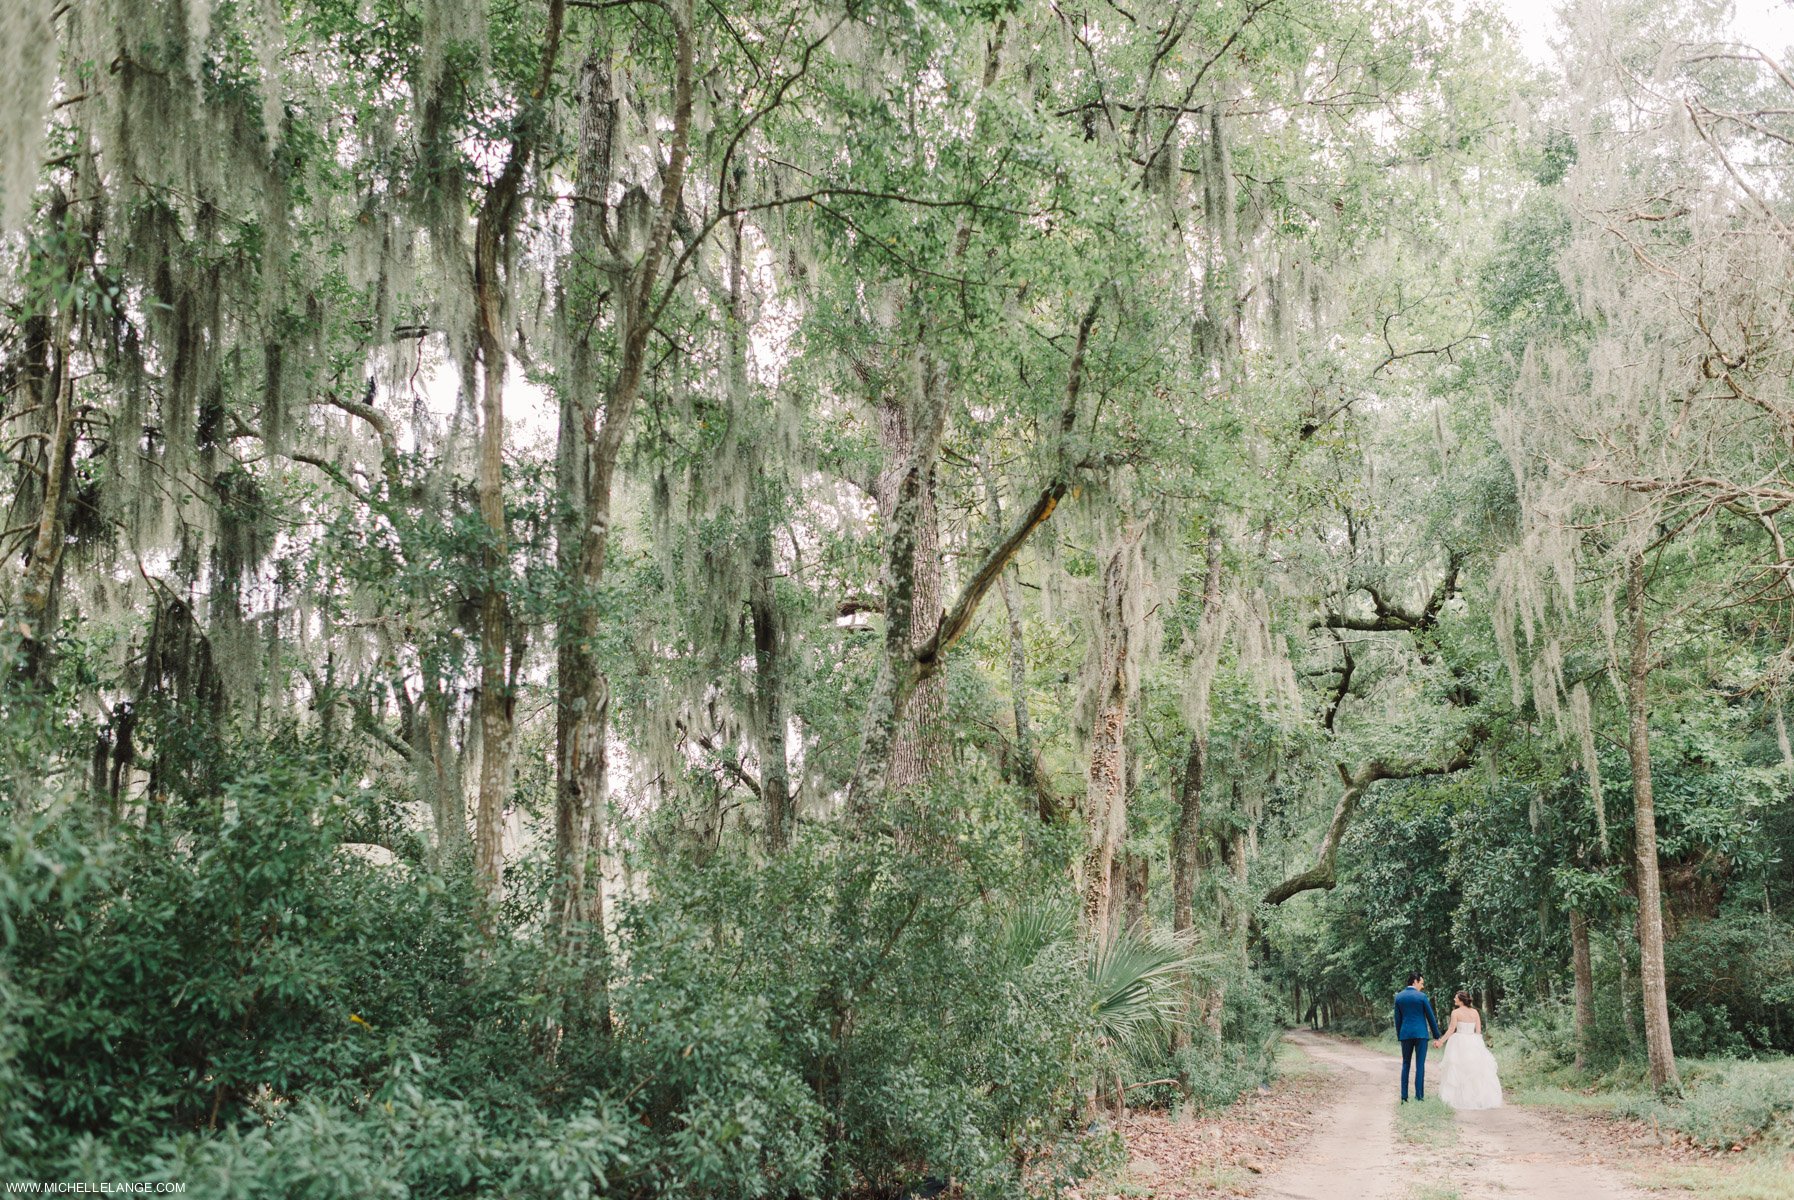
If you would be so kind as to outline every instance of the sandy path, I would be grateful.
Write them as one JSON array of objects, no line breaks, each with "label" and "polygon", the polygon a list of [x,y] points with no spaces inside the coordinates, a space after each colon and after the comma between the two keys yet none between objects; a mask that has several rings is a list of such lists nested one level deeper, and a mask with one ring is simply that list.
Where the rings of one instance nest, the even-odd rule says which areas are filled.
[{"label": "sandy path", "polygon": [[1585,1150],[1553,1130],[1543,1117],[1516,1107],[1457,1114],[1458,1142],[1449,1148],[1416,1146],[1397,1140],[1394,1125],[1400,1063],[1394,1056],[1343,1040],[1297,1031],[1288,1037],[1308,1055],[1338,1069],[1334,1107],[1307,1148],[1266,1178],[1258,1195],[1286,1200],[1406,1200],[1410,1197],[1459,1196],[1464,1200],[1529,1200],[1553,1196],[1573,1200],[1639,1200],[1647,1194],[1629,1186]]}]

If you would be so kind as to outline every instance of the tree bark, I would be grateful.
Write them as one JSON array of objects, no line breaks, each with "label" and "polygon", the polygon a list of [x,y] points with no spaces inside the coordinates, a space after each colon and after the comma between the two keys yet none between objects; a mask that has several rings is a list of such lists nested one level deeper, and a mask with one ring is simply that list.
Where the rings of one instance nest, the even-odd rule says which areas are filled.
[{"label": "tree bark", "polygon": [[[1315,866],[1288,878],[1271,888],[1263,899],[1265,904],[1278,905],[1305,890],[1331,890],[1337,883],[1337,852],[1361,799],[1371,786],[1383,780],[1414,778],[1455,773],[1470,766],[1470,751],[1466,746],[1441,766],[1397,766],[1373,760],[1352,771],[1344,763],[1336,765],[1344,787],[1317,854]],[[1470,739],[1473,745],[1484,735],[1477,730]]]},{"label": "tree bark", "polygon": [[1251,910],[1243,901],[1248,875],[1248,855],[1250,843],[1247,829],[1243,825],[1235,830],[1224,849],[1224,855],[1234,881],[1234,896],[1243,899],[1230,899],[1227,908],[1231,938],[1240,969],[1245,972],[1250,966],[1249,945]]},{"label": "tree bark", "polygon": [[1572,908],[1569,914],[1574,980],[1574,1019],[1575,1069],[1580,1072],[1587,1070],[1592,1030],[1594,996],[1589,934],[1587,919],[1581,911]]},{"label": "tree bark", "polygon": [[[609,196],[618,110],[604,29],[598,31],[582,65],[579,88],[580,136],[575,166],[578,185],[570,237],[574,283],[568,297],[571,372],[563,402],[559,462],[566,515],[559,533],[559,563],[572,585],[573,600],[561,618],[557,650],[556,819],[557,925],[570,942],[584,929],[592,939],[593,956],[587,984],[597,995],[601,1028],[609,1028],[603,886],[611,687],[594,650],[603,626],[599,598],[605,577],[616,471],[646,373],[647,349],[654,325],[655,294],[689,160],[693,48],[686,6],[665,6],[674,26],[673,112],[659,194],[642,257],[618,277],[602,278],[598,264],[615,262],[605,248],[612,240]],[[617,351],[614,374],[599,401],[591,340],[603,305],[616,302]]]},{"label": "tree bark", "polygon": [[1381,762],[1370,762],[1352,772],[1342,763],[1337,768],[1344,786],[1333,816],[1318,851],[1315,866],[1285,880],[1268,891],[1264,899],[1265,904],[1276,905],[1305,890],[1329,890],[1336,885],[1336,865],[1338,848],[1363,796],[1374,783],[1391,776],[1389,769]]},{"label": "tree bark", "polygon": [[1137,602],[1140,534],[1130,526],[1119,531],[1106,556],[1102,574],[1102,591],[1092,658],[1094,702],[1086,794],[1086,844],[1083,879],[1085,932],[1098,941],[1113,935],[1118,927],[1116,854],[1127,833],[1127,722],[1133,697],[1137,652],[1131,609]]},{"label": "tree bark", "polygon": [[1629,716],[1628,746],[1633,788],[1638,914],[1637,926],[1646,1046],[1653,1085],[1662,1092],[1681,1089],[1674,1055],[1667,1002],[1663,951],[1664,933],[1649,742],[1647,689],[1650,670],[1650,624],[1645,608],[1644,554],[1635,551],[1627,561],[1627,597],[1631,628],[1631,641],[1627,681]]},{"label": "tree bark", "polygon": [[932,474],[945,416],[937,365],[927,353],[922,354],[921,413],[907,417],[905,434],[896,440],[881,431],[881,440],[902,445],[903,456],[879,478],[877,496],[887,532],[884,657],[873,689],[859,759],[849,793],[849,806],[859,820],[869,817],[893,788],[901,786],[895,763],[904,730],[912,727],[905,716],[913,692],[925,679],[913,637],[918,543],[927,481]]},{"label": "tree bark", "polygon": [[774,591],[774,570],[771,513],[766,512],[756,533],[753,575],[749,599],[756,665],[755,704],[763,820],[763,848],[770,857],[783,853],[790,844],[794,816],[787,759],[786,712],[784,702],[783,640]]},{"label": "tree bark", "polygon": [[439,860],[446,860],[465,846],[467,839],[466,804],[459,756],[451,731],[451,701],[440,674],[426,657],[423,668],[419,699],[421,710],[414,742],[420,789],[429,797],[434,835],[434,852]]},{"label": "tree bark", "polygon": [[1017,785],[1027,788],[1035,798],[1036,815],[1042,823],[1051,824],[1059,819],[1059,808],[1044,773],[1033,734],[1028,702],[1029,689],[1025,637],[1017,586],[1020,574],[1019,567],[1012,564],[1000,577],[999,584],[1006,617],[1009,655],[1008,670],[1016,735],[1011,778]]},{"label": "tree bark", "polygon": [[[1058,818],[1058,808],[1044,778],[1034,740],[1028,703],[1027,657],[1021,608],[1017,590],[1019,567],[1013,563],[1000,574],[998,584],[1005,611],[1008,646],[1008,670],[1015,734],[1007,772],[1012,783],[1029,791],[1034,796],[1037,817],[1044,823],[1051,823]],[[1003,522],[1003,512],[994,472],[986,461],[983,467],[992,524],[1000,529]]]},{"label": "tree bark", "polygon": [[[908,643],[912,652],[925,646],[938,628],[942,613],[941,588],[942,569],[938,518],[935,502],[935,462],[931,453],[917,480],[909,570]],[[889,752],[889,788],[900,793],[922,783],[945,761],[947,741],[945,722],[946,679],[937,673],[917,683],[908,698]],[[936,420],[946,401],[937,394],[924,406],[928,411],[912,415],[900,399],[882,399],[879,408],[880,438],[889,465],[878,479],[877,498],[885,528],[892,528],[908,463],[918,451],[916,421]],[[937,367],[924,370],[937,392],[945,383]]]},{"label": "tree bark", "polygon": [[[74,375],[69,361],[72,316],[59,304],[51,312],[34,314],[22,323],[24,345],[22,380],[27,406],[49,415],[43,426],[42,481],[39,507],[28,563],[21,581],[20,614],[24,626],[22,643],[24,679],[33,687],[49,686],[65,536],[67,503],[72,475],[76,425],[74,409]],[[44,214],[44,223],[51,229],[63,223],[70,205],[59,192]],[[63,282],[73,284],[79,269],[79,256],[71,254]]]},{"label": "tree bark", "polygon": [[[590,932],[593,955],[586,981],[597,997],[600,1028],[609,1029],[603,887],[611,687],[594,650],[603,626],[599,600],[605,576],[617,467],[646,374],[648,345],[654,326],[656,291],[688,165],[692,104],[693,45],[687,5],[665,6],[674,26],[673,109],[659,194],[641,258],[607,283],[596,264],[615,262],[605,247],[614,240],[607,197],[611,181],[618,109],[604,30],[598,31],[582,65],[580,84],[580,138],[575,167],[579,183],[570,233],[575,290],[568,296],[571,376],[563,404],[559,462],[568,514],[560,532],[561,567],[571,581],[574,599],[561,618],[557,651],[556,863],[558,886],[557,922],[563,938],[572,941],[580,929]],[[615,371],[599,402],[591,339],[604,303],[616,303],[617,350]]]},{"label": "tree bark", "polygon": [[1633,1012],[1634,993],[1630,960],[1630,948],[1623,934],[1615,936],[1615,950],[1617,958],[1617,985],[1620,1014],[1629,1052],[1635,1055],[1639,1048],[1639,1036]]},{"label": "tree bark", "polygon": [[594,546],[593,531],[608,523],[608,494],[594,495],[592,453],[598,421],[591,336],[611,291],[595,265],[602,255],[610,184],[617,103],[612,88],[608,41],[601,26],[587,50],[579,78],[579,137],[575,161],[576,194],[570,231],[569,277],[562,294],[563,326],[574,335],[568,354],[569,374],[561,395],[556,467],[563,511],[557,534],[557,565],[573,596],[557,627],[556,760],[556,827],[557,923],[564,938],[577,928],[602,925],[602,808],[607,790],[608,682],[592,648],[599,630],[598,589],[603,577],[602,544]]},{"label": "tree bark", "polygon": [[[1067,442],[1078,413],[1088,341],[1100,308],[1100,296],[1082,317],[1068,371],[1065,400],[1060,422],[1060,446],[1055,472],[1026,513],[1014,521],[1005,537],[985,555],[923,647],[911,646],[909,636],[913,589],[911,574],[921,471],[934,461],[945,411],[937,408],[928,425],[929,439],[919,443],[905,471],[887,545],[885,654],[863,723],[861,747],[848,791],[847,809],[862,821],[875,811],[889,783],[890,749],[906,703],[913,688],[939,670],[946,654],[969,630],[980,605],[1029,537],[1049,520],[1068,491],[1079,465],[1067,452]],[[922,395],[932,396],[935,385],[925,378]],[[924,371],[938,369],[925,358]]]},{"label": "tree bark", "polygon": [[36,400],[51,412],[50,435],[44,454],[45,476],[36,533],[21,589],[21,615],[25,629],[23,642],[25,675],[34,686],[48,686],[65,536],[64,529],[74,446],[73,381],[67,365],[67,339],[64,333],[54,350],[55,362]]},{"label": "tree bark", "polygon": [[1146,856],[1130,852],[1123,855],[1122,867],[1124,898],[1124,926],[1131,932],[1143,932],[1147,929],[1150,879],[1150,859]]},{"label": "tree bark", "polygon": [[559,52],[566,0],[550,0],[536,84],[520,109],[503,170],[485,193],[475,225],[473,271],[476,347],[481,367],[477,491],[485,538],[480,626],[480,691],[478,707],[481,753],[475,840],[475,872],[488,906],[495,905],[503,894],[503,814],[511,789],[516,665],[508,658],[515,639],[508,597],[509,545],[504,489],[504,386],[508,363],[508,343],[505,333],[506,283],[510,242],[518,220],[523,182],[543,129],[543,106]]},{"label": "tree bark", "polygon": [[[1192,700],[1201,710],[1193,713],[1191,735],[1179,789],[1177,818],[1172,837],[1173,930],[1179,934],[1194,931],[1194,899],[1199,870],[1200,815],[1208,748],[1206,711],[1210,695],[1206,681],[1199,681],[1198,693]],[[1212,525],[1208,536],[1201,611],[1198,623],[1197,671],[1206,671],[1207,639],[1217,636],[1221,573],[1220,534],[1218,525]]]}]

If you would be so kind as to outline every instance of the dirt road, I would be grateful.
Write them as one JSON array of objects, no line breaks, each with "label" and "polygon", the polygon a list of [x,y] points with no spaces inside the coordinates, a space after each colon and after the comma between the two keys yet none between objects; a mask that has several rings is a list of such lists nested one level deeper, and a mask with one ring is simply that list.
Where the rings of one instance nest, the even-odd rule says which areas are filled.
[{"label": "dirt road", "polygon": [[1395,1057],[1348,1041],[1297,1031],[1289,1039],[1312,1058],[1337,1068],[1338,1088],[1334,1104],[1307,1147],[1264,1178],[1255,1195],[1280,1200],[1558,1200],[1639,1200],[1647,1194],[1629,1185],[1575,1143],[1553,1130],[1546,1117],[1515,1107],[1456,1114],[1456,1144],[1437,1146],[1414,1145],[1397,1138],[1394,1118],[1398,1095],[1399,1062]]}]

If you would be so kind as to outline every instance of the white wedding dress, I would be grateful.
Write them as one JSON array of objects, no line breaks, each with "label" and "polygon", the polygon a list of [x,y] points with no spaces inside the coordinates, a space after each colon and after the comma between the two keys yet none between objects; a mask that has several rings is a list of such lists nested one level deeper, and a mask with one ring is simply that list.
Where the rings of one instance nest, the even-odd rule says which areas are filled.
[{"label": "white wedding dress", "polygon": [[1479,1026],[1473,1029],[1460,1025],[1444,1044],[1437,1094],[1447,1106],[1461,1111],[1502,1107],[1503,1095],[1496,1060],[1486,1044]]}]

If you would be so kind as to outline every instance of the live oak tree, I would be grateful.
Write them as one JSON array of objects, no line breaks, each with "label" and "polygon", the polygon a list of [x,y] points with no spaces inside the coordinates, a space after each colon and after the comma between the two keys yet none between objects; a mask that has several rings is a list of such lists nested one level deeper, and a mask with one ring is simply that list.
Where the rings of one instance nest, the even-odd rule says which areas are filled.
[{"label": "live oak tree", "polygon": [[[991,1195],[1068,1156],[1067,1098],[1231,1095],[1236,1047],[1263,1044],[1270,986],[1322,1020],[1379,992],[1398,948],[1457,955],[1452,938],[1364,929],[1361,912],[1411,874],[1462,924],[1460,966],[1499,996],[1567,991],[1588,1063],[1617,987],[1669,1086],[1677,940],[1718,915],[1701,879],[1774,908],[1771,763],[1785,748],[1789,400],[1787,63],[1683,28],[1578,17],[1570,76],[1527,73],[1497,21],[1430,2],[1134,4],[628,0],[78,0],[10,5],[0,17],[0,636],[11,871],[0,890],[0,1090],[39,1088],[50,1143],[109,1121],[51,1078],[93,1058],[88,1032],[57,1024],[72,963],[115,950],[120,973],[191,959],[207,983],[145,986],[141,1053],[176,1090],[120,1100],[137,1151],[172,1131],[266,1125],[324,1096],[382,1097],[330,1122],[402,1122],[487,1149],[440,1172],[499,1192],[558,1174],[549,1145],[634,1187],[713,1178],[711,1192],[899,1190],[948,1162]],[[404,1154],[367,1190],[429,1190]]]}]

